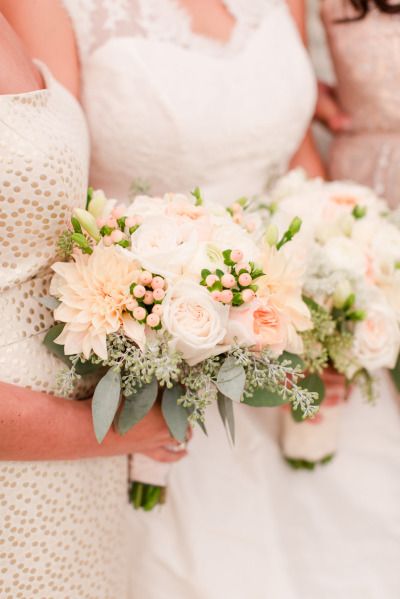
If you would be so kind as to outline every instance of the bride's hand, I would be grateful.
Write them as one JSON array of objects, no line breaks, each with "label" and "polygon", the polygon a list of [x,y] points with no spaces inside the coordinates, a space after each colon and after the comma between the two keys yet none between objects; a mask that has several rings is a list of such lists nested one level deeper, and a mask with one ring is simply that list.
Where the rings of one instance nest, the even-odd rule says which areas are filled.
[{"label": "bride's hand", "polygon": [[114,441],[122,443],[125,449],[124,453],[142,453],[158,461],[165,462],[175,462],[181,459],[187,455],[185,447],[171,436],[161,412],[160,406],[157,403],[144,418],[122,437],[118,435],[119,439]]}]

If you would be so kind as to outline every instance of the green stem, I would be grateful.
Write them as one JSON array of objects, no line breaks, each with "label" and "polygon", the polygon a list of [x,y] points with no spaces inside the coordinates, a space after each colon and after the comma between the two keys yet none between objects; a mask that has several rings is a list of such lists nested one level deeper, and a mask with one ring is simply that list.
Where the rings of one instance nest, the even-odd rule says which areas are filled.
[{"label": "green stem", "polygon": [[157,505],[165,503],[165,495],[166,491],[165,487],[134,481],[132,484],[130,491],[130,501],[135,509],[142,509],[145,511],[150,511]]}]

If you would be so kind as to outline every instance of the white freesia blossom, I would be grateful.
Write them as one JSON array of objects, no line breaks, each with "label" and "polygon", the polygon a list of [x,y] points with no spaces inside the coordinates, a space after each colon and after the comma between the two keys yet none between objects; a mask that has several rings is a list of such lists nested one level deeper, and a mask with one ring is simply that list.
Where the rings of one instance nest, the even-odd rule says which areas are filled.
[{"label": "white freesia blossom", "polygon": [[229,315],[229,307],[213,300],[209,292],[189,279],[182,279],[169,290],[163,304],[163,323],[165,328],[172,337],[171,347],[182,354],[184,359],[191,365],[196,364],[211,356],[225,351],[228,347],[221,344],[226,334]]}]

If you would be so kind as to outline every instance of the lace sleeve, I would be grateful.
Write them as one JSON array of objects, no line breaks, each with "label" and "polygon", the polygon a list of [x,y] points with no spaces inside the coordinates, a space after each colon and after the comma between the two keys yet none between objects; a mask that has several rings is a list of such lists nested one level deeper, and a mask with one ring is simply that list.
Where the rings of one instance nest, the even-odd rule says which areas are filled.
[{"label": "lace sleeve", "polygon": [[74,28],[81,57],[83,61],[98,47],[114,36],[133,35],[141,33],[139,0],[63,0],[64,6],[69,14]]}]

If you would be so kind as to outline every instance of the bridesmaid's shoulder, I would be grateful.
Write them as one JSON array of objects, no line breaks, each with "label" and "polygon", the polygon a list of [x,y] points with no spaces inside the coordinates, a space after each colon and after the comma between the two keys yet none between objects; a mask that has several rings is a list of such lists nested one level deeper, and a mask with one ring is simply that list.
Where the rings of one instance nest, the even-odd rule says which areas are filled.
[{"label": "bridesmaid's shoulder", "polygon": [[79,63],[74,31],[69,16],[60,0],[0,0],[0,12],[19,38],[30,57],[38,59],[45,63],[56,78],[77,97],[79,94]]}]

